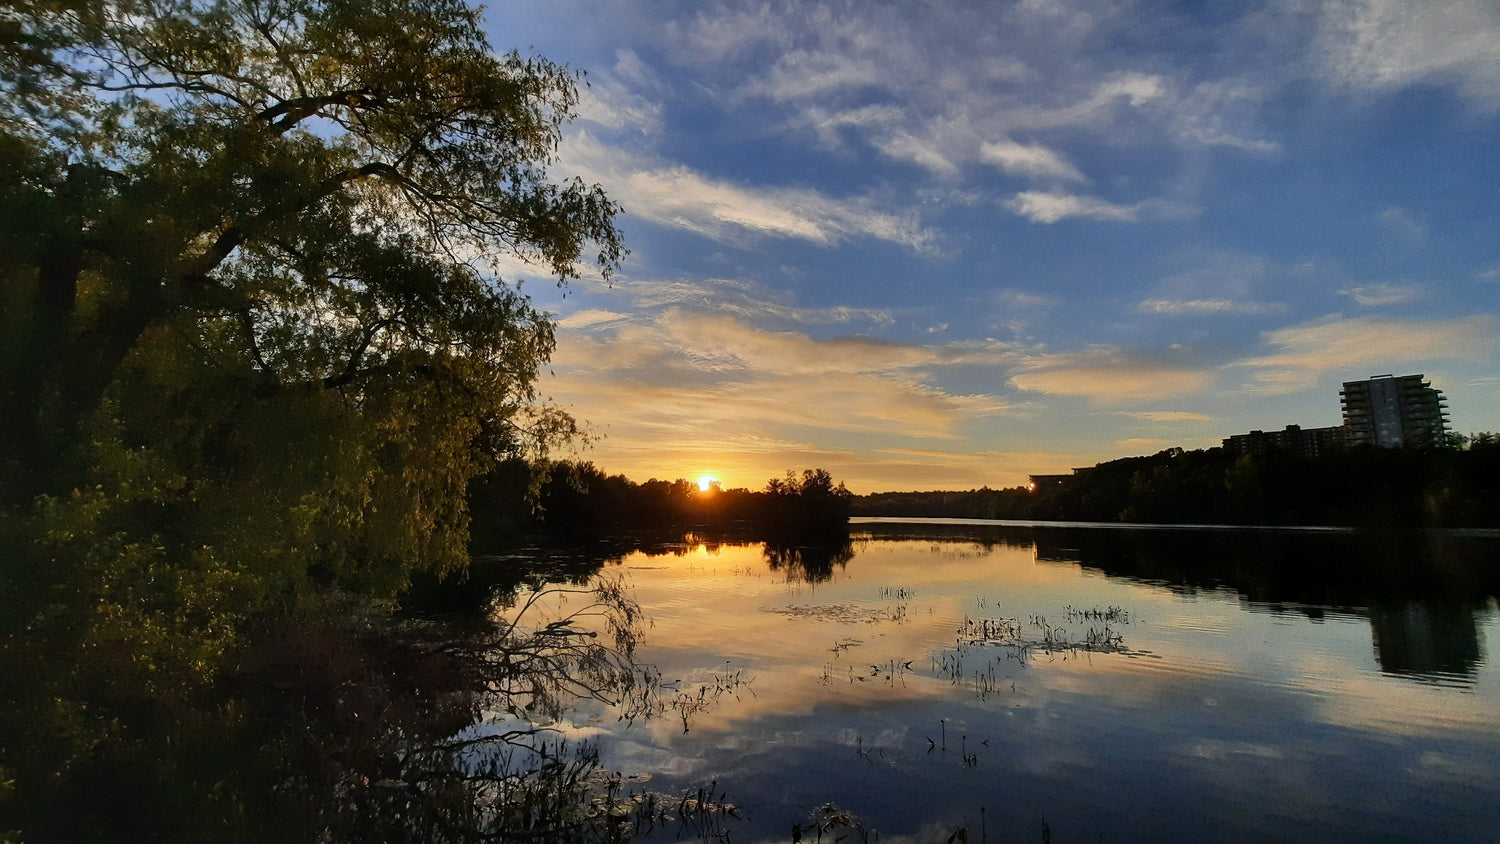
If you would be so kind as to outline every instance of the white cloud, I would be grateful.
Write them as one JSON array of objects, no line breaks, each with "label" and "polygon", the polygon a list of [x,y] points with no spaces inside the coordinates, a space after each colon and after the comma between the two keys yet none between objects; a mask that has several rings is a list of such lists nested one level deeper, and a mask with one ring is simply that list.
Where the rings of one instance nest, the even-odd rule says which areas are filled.
[{"label": "white cloud", "polygon": [[1066,353],[1036,356],[1011,372],[1011,383],[1018,389],[1047,394],[1087,398],[1097,403],[1116,404],[1137,400],[1154,400],[1190,394],[1208,387],[1212,382],[1212,375],[1205,370],[1126,353],[1117,349],[1100,348],[1078,353]]},{"label": "white cloud", "polygon": [[782,43],[789,37],[788,26],[782,14],[770,4],[759,4],[749,8],[732,11],[726,9],[702,10],[689,24],[670,22],[666,25],[664,42],[677,60],[687,63],[719,64],[735,59],[763,42]]},{"label": "white cloud", "polygon": [[935,236],[910,215],[902,216],[878,210],[872,201],[864,198],[834,199],[807,188],[757,188],[714,179],[686,167],[648,160],[602,143],[582,131],[566,140],[559,155],[565,166],[588,181],[602,183],[613,199],[623,204],[627,217],[633,215],[666,226],[684,229],[715,240],[730,241],[759,237],[778,237],[805,240],[827,246],[855,237],[869,237],[889,241],[920,251],[933,248]]},{"label": "white cloud", "polygon": [[1146,200],[1129,205],[1119,205],[1097,198],[1057,192],[1025,191],[1016,194],[1005,204],[1010,210],[1035,222],[1050,224],[1072,217],[1105,221],[1124,222],[1176,219],[1195,214],[1196,209],[1162,200]]},{"label": "white cloud", "polygon": [[889,127],[899,125],[904,119],[904,114],[900,108],[885,103],[848,108],[827,108],[815,105],[808,105],[803,109],[799,124],[811,127],[817,135],[822,146],[829,148],[839,148],[843,142],[841,133],[845,130],[868,131],[874,130],[889,131]]},{"label": "white cloud", "polygon": [[1340,294],[1351,297],[1361,306],[1382,306],[1407,303],[1419,299],[1426,293],[1421,286],[1413,284],[1373,283],[1339,290]]},{"label": "white cloud", "polygon": [[1257,136],[1252,130],[1255,125],[1255,115],[1261,106],[1266,93],[1262,88],[1242,81],[1212,81],[1199,83],[1172,105],[1169,123],[1174,127],[1179,139],[1200,145],[1226,147],[1249,153],[1264,155],[1279,152],[1282,148],[1278,142]]},{"label": "white cloud", "polygon": [[661,85],[636,54],[627,50],[620,50],[617,56],[617,62],[612,74],[593,74],[586,85],[579,87],[578,118],[611,130],[632,131],[647,135],[655,135],[661,130],[662,108],[660,103],[636,93],[620,79],[630,82],[635,88],[658,89]]},{"label": "white cloud", "polygon": [[1059,306],[1063,302],[1055,297],[1020,290],[1003,290],[995,292],[995,302],[1004,308],[1030,310],[1050,308]]},{"label": "white cloud", "polygon": [[980,160],[998,167],[1006,173],[1033,178],[1048,178],[1082,182],[1088,181],[1077,168],[1056,153],[1039,144],[1024,145],[1010,140],[985,142],[980,149]]},{"label": "white cloud", "polygon": [[1039,223],[1054,223],[1070,217],[1082,217],[1100,220],[1131,222],[1137,220],[1138,210],[1132,206],[1115,205],[1100,199],[1069,194],[1034,191],[1016,193],[1006,205],[1016,213]]},{"label": "white cloud", "polygon": [[955,156],[951,155],[943,148],[952,145],[943,143],[943,139],[937,137],[936,127],[929,127],[928,137],[919,137],[905,130],[895,130],[887,136],[873,139],[875,147],[892,159],[914,163],[941,177],[955,177],[961,172]]},{"label": "white cloud", "polygon": [[731,315],[760,324],[775,323],[806,325],[854,325],[883,326],[892,324],[895,318],[889,310],[841,305],[814,308],[797,305],[789,295],[753,282],[738,279],[712,278],[714,279],[636,280],[626,279],[615,283],[611,294],[624,298],[634,311],[678,308]]},{"label": "white cloud", "polygon": [[1500,109],[1500,7],[1490,0],[1343,0],[1320,5],[1319,37],[1316,50],[1326,74],[1338,85],[1375,91],[1394,90],[1431,82],[1453,84],[1485,110]]},{"label": "white cloud", "polygon": [[625,314],[599,309],[587,309],[566,316],[557,320],[558,327],[565,329],[579,329],[594,326],[616,323],[629,317]]},{"label": "white cloud", "polygon": [[1140,106],[1161,100],[1166,96],[1167,88],[1164,78],[1156,74],[1124,73],[1102,83],[1096,89],[1093,102],[1099,104],[1108,103],[1118,98],[1123,98],[1129,105]]},{"label": "white cloud", "polygon": [[1154,298],[1141,301],[1133,309],[1139,313],[1170,316],[1235,315],[1247,315],[1285,312],[1287,308],[1283,304],[1240,301],[1228,299],[1173,299]]},{"label": "white cloud", "polygon": [[1135,411],[1133,412],[1124,412],[1123,415],[1152,422],[1204,422],[1215,421],[1214,417],[1200,413],[1187,411]]},{"label": "white cloud", "polygon": [[693,68],[697,78],[729,104],[757,98],[783,107],[785,126],[794,131],[813,130],[826,148],[856,140],[894,160],[914,163],[945,179],[957,178],[967,163],[989,163],[1017,176],[1085,181],[1079,168],[1046,147],[1011,140],[1041,132],[1082,132],[1137,143],[1168,141],[1188,146],[1224,146],[1260,153],[1280,148],[1259,136],[1255,122],[1265,91],[1243,78],[1187,82],[1163,72],[1144,72],[1122,55],[1100,52],[1088,36],[1102,27],[1132,28],[1139,23],[1131,16],[1103,11],[1044,12],[1025,4],[1007,9],[956,4],[770,2],[724,6],[700,12],[692,22],[665,27],[671,60]]},{"label": "white cloud", "polygon": [[1385,209],[1377,215],[1378,222],[1385,231],[1407,242],[1417,244],[1424,242],[1427,238],[1427,227],[1414,213],[1404,208],[1393,206]]},{"label": "white cloud", "polygon": [[788,101],[824,95],[838,91],[876,85],[883,81],[880,66],[872,56],[854,56],[833,52],[812,52],[804,50],[795,50],[782,55],[766,76],[751,81],[746,89],[748,93],[764,96],[777,101]]},{"label": "white cloud", "polygon": [[1484,361],[1500,347],[1500,319],[1488,313],[1459,318],[1424,320],[1388,320],[1334,316],[1262,334],[1263,342],[1275,349],[1272,353],[1240,362],[1238,366],[1254,369],[1256,382],[1264,392],[1291,392],[1313,386],[1319,373],[1332,372],[1358,376],[1364,370],[1384,372],[1410,370],[1435,361]]}]

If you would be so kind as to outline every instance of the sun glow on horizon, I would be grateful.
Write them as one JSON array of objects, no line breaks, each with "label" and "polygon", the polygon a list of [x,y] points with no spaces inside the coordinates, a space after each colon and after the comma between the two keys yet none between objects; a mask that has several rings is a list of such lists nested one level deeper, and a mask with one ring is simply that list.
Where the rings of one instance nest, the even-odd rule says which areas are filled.
[{"label": "sun glow on horizon", "polygon": [[709,474],[705,474],[698,477],[697,484],[700,492],[707,492],[716,486],[719,482],[718,478]]}]

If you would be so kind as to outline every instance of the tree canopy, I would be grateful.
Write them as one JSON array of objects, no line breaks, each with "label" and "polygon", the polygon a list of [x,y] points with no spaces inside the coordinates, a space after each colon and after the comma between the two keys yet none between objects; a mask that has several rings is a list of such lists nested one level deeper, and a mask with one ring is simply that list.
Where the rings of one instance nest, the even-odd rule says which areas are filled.
[{"label": "tree canopy", "polygon": [[[9,550],[0,571],[0,711],[0,782],[18,769],[53,777],[112,730],[129,732],[144,697],[157,709],[211,678],[237,642],[271,613],[289,614],[312,584],[384,598],[401,590],[414,570],[450,571],[467,563],[469,480],[499,459],[532,452],[575,432],[572,420],[540,399],[536,377],[554,348],[553,323],[499,272],[502,261],[524,260],[563,282],[591,271],[608,278],[625,256],[613,203],[599,187],[555,175],[557,143],[578,102],[578,73],[539,57],[493,51],[481,29],[480,11],[454,0],[16,0],[0,11],[0,431],[0,532]],[[54,731],[39,759],[23,760],[24,731]]]},{"label": "tree canopy", "polygon": [[[532,399],[535,367],[551,351],[550,327],[514,289],[497,283],[492,259],[502,252],[542,264],[561,280],[577,275],[585,251],[606,276],[625,254],[612,220],[618,209],[597,186],[551,180],[547,167],[577,99],[575,74],[543,59],[492,53],[475,9],[442,0],[204,2],[24,2],[11,14],[3,38],[28,50],[13,51],[4,91],[0,163],[3,167],[6,424],[17,433],[4,457],[9,489],[27,493],[55,491],[58,467],[50,461],[119,377],[131,354],[167,335],[191,347],[196,360],[266,393],[342,389],[355,395],[395,379],[459,383],[510,405]],[[513,429],[515,420],[497,407],[484,422]]]}]

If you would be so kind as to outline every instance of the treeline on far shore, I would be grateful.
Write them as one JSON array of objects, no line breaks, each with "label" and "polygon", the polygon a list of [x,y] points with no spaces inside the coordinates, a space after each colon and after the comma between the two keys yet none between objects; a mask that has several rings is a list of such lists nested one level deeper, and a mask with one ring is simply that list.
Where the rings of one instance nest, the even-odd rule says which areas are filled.
[{"label": "treeline on far shore", "polygon": [[542,536],[566,540],[598,538],[623,528],[648,529],[687,527],[740,528],[770,537],[845,532],[852,494],[825,469],[807,469],[770,479],[762,489],[721,489],[716,483],[705,490],[685,479],[635,482],[621,474],[610,475],[588,461],[550,461],[538,464],[515,458],[496,465],[490,472],[470,482],[471,546],[477,554],[504,547],[522,538]]},{"label": "treeline on far shore", "polygon": [[1491,433],[1455,439],[1454,447],[1425,451],[1366,447],[1311,458],[1280,450],[1239,456],[1220,448],[1189,451],[1174,447],[1150,456],[1119,459],[1074,472],[1055,488],[1033,492],[1025,487],[948,492],[891,492],[857,496],[850,505],[852,515],[1159,523],[1500,528],[1500,438]]}]

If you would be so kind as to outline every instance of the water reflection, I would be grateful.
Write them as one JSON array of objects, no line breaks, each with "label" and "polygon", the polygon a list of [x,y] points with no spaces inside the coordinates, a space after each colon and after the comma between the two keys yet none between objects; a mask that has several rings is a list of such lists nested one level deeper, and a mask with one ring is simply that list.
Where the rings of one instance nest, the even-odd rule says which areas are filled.
[{"label": "water reflection", "polygon": [[1500,822],[1500,679],[1484,647],[1500,621],[1493,599],[1497,544],[1441,537],[1398,537],[1373,550],[1363,538],[1338,535],[1097,530],[999,526],[862,524],[833,547],[700,535],[640,543],[607,564],[625,576],[652,622],[637,653],[664,699],[712,699],[715,705],[621,728],[606,711],[581,714],[576,729],[598,739],[608,766],[626,772],[651,772],[664,791],[718,782],[754,821],[735,840],[780,840],[814,808],[830,801],[858,814],[882,835],[945,840],[962,827],[976,840],[981,807],[990,840],[1035,840],[1044,817],[1059,840],[1230,839],[1484,840]]},{"label": "water reflection", "polygon": [[1227,587],[1238,591],[1251,611],[1298,612],[1315,621],[1330,611],[1369,618],[1374,650],[1383,672],[1436,681],[1471,680],[1482,658],[1475,615],[1495,591],[1493,544],[1431,532],[1365,535],[1283,533],[1108,531],[1041,531],[1037,534],[1037,557],[1098,568],[1108,574],[1156,582],[1186,590]]},{"label": "water reflection", "polygon": [[1382,670],[1393,674],[1435,679],[1472,679],[1483,659],[1478,628],[1475,622],[1476,611],[1469,606],[1409,601],[1396,604],[1384,604],[1371,607],[1368,612],[1375,649]]},{"label": "water reflection", "polygon": [[1165,587],[1185,595],[1228,588],[1237,592],[1251,611],[1294,612],[1317,621],[1332,612],[1369,618],[1374,649],[1383,672],[1436,681],[1471,680],[1483,658],[1476,616],[1500,590],[1500,564],[1494,539],[1430,531],[1390,532],[1373,535],[1310,531],[1176,530],[1109,528],[1027,527],[965,523],[927,523],[916,526],[893,523],[860,524],[859,535],[874,538],[912,537],[961,542],[983,549],[1033,546],[1038,561],[1074,565]]},{"label": "water reflection", "polygon": [[765,541],[764,546],[765,560],[771,571],[785,573],[789,579],[794,578],[809,583],[817,583],[830,580],[836,568],[842,569],[854,556],[854,549],[847,533],[840,536],[826,536],[817,541],[780,539]]}]

